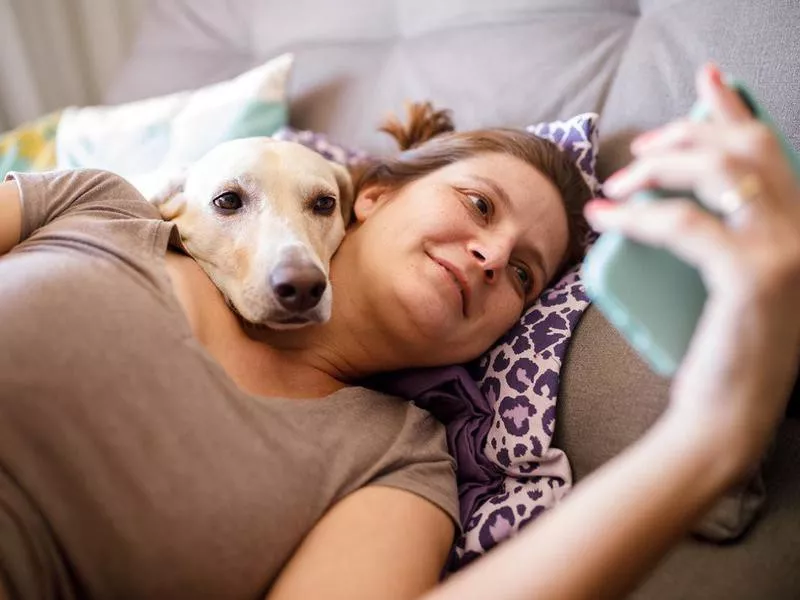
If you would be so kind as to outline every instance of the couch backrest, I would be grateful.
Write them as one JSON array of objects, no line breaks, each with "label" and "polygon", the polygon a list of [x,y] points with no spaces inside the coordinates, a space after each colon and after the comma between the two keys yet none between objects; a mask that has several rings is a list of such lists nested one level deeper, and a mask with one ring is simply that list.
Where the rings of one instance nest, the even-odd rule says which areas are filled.
[{"label": "couch backrest", "polygon": [[[338,141],[372,152],[389,149],[387,137],[375,132],[375,126],[388,112],[401,110],[405,99],[428,99],[452,110],[459,128],[496,125],[513,126],[590,111],[601,112],[600,176],[628,162],[627,144],[632,134],[686,113],[695,98],[693,80],[696,67],[710,58],[748,83],[796,148],[800,148],[800,0],[277,0],[153,0],[132,56],[107,94],[107,102],[130,100],[194,87],[226,79],[283,52],[292,50],[297,58],[291,89],[291,119],[294,126],[326,132]],[[564,368],[559,400],[558,441],[567,452],[578,480],[639,436],[655,419],[667,401],[667,382],[651,373],[594,308],[590,307],[573,337]]]},{"label": "couch backrest", "polygon": [[405,99],[428,99],[452,109],[459,128],[492,125],[520,126],[536,121],[590,111],[601,112],[601,175],[626,161],[625,143],[632,133],[685,113],[694,99],[693,72],[707,58],[748,81],[796,146],[800,143],[800,2],[789,0],[419,0],[153,0],[132,56],[106,96],[109,103],[184,89],[225,79],[284,51],[294,51],[298,58],[292,86],[292,121],[295,126],[324,131],[343,143],[374,151],[389,148],[374,127],[387,112],[401,110]]}]

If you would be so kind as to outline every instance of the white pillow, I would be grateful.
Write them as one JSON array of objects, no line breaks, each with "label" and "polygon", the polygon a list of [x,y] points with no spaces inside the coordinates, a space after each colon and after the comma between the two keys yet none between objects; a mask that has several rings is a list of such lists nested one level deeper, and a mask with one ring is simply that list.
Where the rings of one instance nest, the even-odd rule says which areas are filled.
[{"label": "white pillow", "polygon": [[233,79],[201,88],[114,106],[72,107],[64,111],[56,135],[56,154],[57,168],[91,167],[109,170],[124,176],[143,174],[162,168],[190,163],[196,160],[217,144],[230,139],[254,136],[268,136],[286,124],[288,118],[287,85],[293,61],[293,54],[284,54]]}]

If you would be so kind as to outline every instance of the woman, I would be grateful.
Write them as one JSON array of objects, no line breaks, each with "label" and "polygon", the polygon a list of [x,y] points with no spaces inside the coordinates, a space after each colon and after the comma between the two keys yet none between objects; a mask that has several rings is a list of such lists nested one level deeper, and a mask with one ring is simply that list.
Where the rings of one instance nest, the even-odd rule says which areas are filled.
[{"label": "woman", "polygon": [[[364,174],[355,205],[356,221],[333,262],[334,314],[328,326],[287,334],[243,328],[204,273],[189,258],[164,253],[169,226],[141,219],[142,206],[113,180],[66,182],[80,187],[64,195],[64,180],[19,177],[22,200],[16,187],[3,186],[0,251],[28,238],[0,263],[0,308],[13,350],[0,372],[9,385],[0,392],[0,525],[0,581],[16,594],[183,596],[358,597],[417,597],[434,586],[452,541],[456,515],[454,482],[440,426],[410,405],[347,385],[377,371],[468,360],[489,347],[565,263],[581,231],[572,206],[586,198],[574,172],[540,144],[555,169],[508,143],[502,152],[479,134],[481,148],[409,181],[402,170],[446,143],[436,139]],[[797,185],[761,128],[750,122],[737,98],[721,86],[715,69],[701,74],[700,92],[715,107],[716,125],[677,126],[636,144],[640,159],[609,187],[620,198],[649,183],[697,188],[709,203],[746,172],[762,182],[761,192],[724,224],[681,202],[618,209],[593,201],[585,214],[598,229],[616,228],[645,241],[665,245],[701,268],[711,288],[710,307],[673,389],[673,406],[645,438],[574,490],[564,504],[430,594],[434,597],[612,597],[627,590],[724,490],[757,460],[780,416],[797,361],[799,326],[790,309],[797,304],[800,244]],[[68,204],[38,202],[43,187]],[[120,195],[110,207],[101,196]]]}]

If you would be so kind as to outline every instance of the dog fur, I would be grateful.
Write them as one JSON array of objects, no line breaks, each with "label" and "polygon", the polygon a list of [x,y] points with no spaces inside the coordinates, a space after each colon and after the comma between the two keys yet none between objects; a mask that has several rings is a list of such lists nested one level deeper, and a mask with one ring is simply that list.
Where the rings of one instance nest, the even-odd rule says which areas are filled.
[{"label": "dog fur", "polygon": [[[163,218],[176,224],[184,250],[198,262],[225,297],[231,307],[247,322],[277,329],[287,329],[327,321],[331,313],[332,294],[329,283],[330,260],[343,238],[352,211],[353,189],[351,178],[346,168],[297,143],[261,138],[245,138],[220,144],[191,166],[166,178],[160,173],[156,191],[142,190],[150,201],[158,207]],[[293,290],[304,290],[309,293],[298,303],[297,296],[286,295]],[[139,187],[153,187],[152,181]],[[230,211],[238,202],[242,205]]]}]

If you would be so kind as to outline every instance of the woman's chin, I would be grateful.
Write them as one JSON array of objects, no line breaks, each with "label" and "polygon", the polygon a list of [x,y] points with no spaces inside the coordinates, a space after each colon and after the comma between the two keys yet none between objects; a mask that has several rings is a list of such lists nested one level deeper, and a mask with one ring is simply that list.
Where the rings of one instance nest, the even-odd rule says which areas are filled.
[{"label": "woman's chin", "polygon": [[403,314],[403,319],[416,330],[422,333],[423,337],[442,343],[454,338],[457,328],[463,325],[463,318],[453,305],[440,295],[430,293],[425,290],[413,290],[406,287],[399,296],[399,303],[405,308],[396,314]]}]

